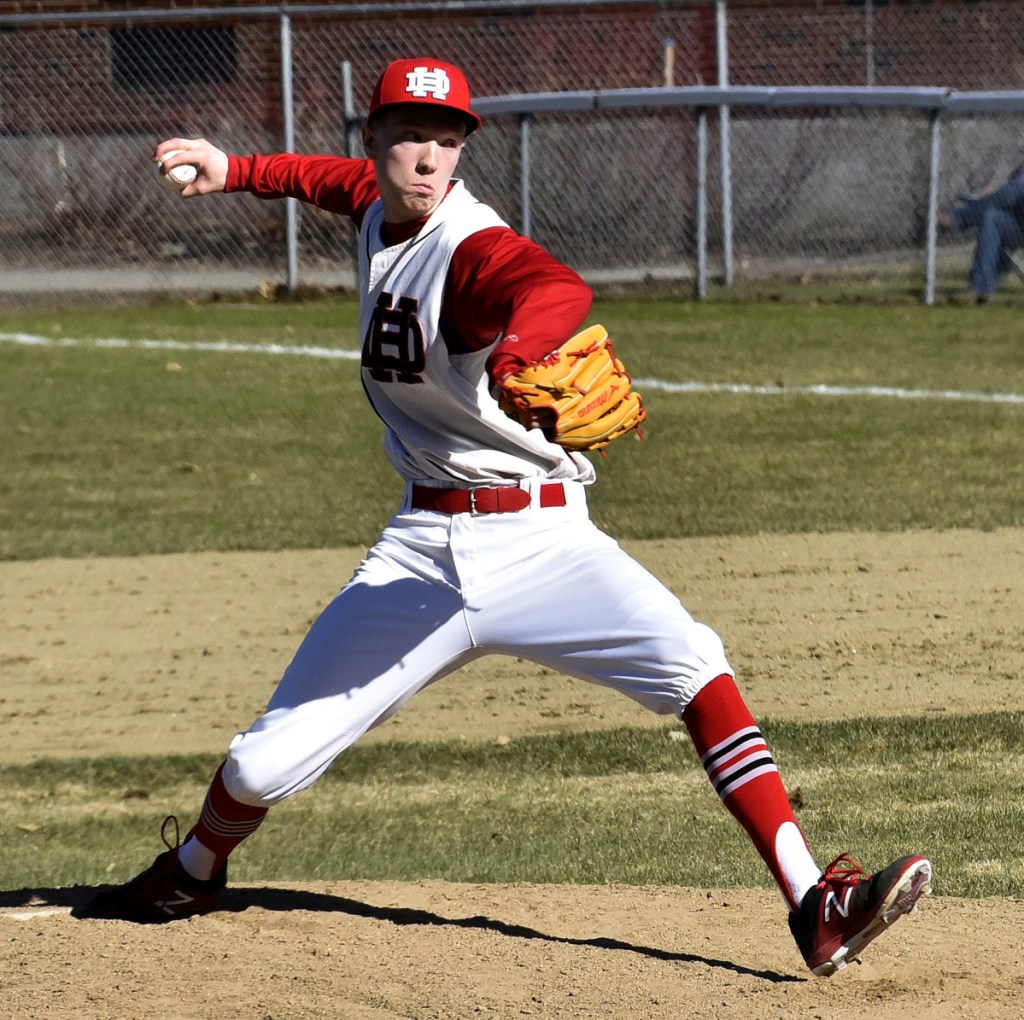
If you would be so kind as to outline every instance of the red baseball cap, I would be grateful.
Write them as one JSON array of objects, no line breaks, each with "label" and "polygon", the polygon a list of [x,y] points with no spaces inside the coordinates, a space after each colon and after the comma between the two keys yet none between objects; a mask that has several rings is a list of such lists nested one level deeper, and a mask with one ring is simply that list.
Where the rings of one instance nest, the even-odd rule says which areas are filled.
[{"label": "red baseball cap", "polygon": [[427,57],[399,59],[388,65],[375,86],[370,102],[368,121],[383,109],[399,105],[422,104],[449,109],[461,115],[466,123],[467,134],[481,126],[481,120],[470,108],[470,94],[468,84],[461,70],[451,63]]}]

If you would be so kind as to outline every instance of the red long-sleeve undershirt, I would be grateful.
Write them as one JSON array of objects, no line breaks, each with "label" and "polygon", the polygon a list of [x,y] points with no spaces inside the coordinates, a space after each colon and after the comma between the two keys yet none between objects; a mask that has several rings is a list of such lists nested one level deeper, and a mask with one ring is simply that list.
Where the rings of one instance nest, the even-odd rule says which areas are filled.
[{"label": "red long-sleeve undershirt", "polygon": [[[583,279],[529,239],[506,227],[493,227],[469,235],[454,252],[446,278],[440,324],[452,350],[476,351],[490,346],[500,334],[505,338],[496,345],[486,365],[493,381],[499,380],[522,365],[537,363],[579,329],[590,310],[593,295]],[[286,153],[273,155],[230,156],[226,192],[246,191],[264,199],[294,197],[328,211],[349,217],[358,229],[366,212],[378,196],[372,161],[329,156],[304,156]],[[386,243],[394,244],[414,235],[421,223],[385,225]]]}]

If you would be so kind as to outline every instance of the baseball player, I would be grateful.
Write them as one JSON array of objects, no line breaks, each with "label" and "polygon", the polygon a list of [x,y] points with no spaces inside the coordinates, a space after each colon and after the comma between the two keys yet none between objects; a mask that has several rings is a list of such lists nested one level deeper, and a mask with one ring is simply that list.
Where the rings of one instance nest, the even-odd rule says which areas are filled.
[{"label": "baseball player", "polygon": [[[180,149],[163,167],[192,163],[199,173],[183,197],[243,191],[268,199],[291,196],[352,219],[358,230],[362,383],[384,425],[384,452],[406,484],[401,505],[355,573],[312,625],[259,719],[233,739],[185,841],[174,838],[146,871],[124,885],[100,892],[84,914],[150,923],[168,921],[211,910],[225,886],[228,856],[260,825],[271,806],[313,785],[338,755],[431,683],[486,654],[511,654],[621,692],[645,708],[683,720],[715,791],[748,834],[782,893],[798,948],[815,975],[837,971],[930,889],[931,865],[923,856],[906,856],[870,877],[846,854],[822,870],[814,861],[764,738],[742,699],[718,634],[692,618],[676,596],[589,521],[586,493],[596,474],[585,453],[638,426],[644,413],[600,326],[579,332],[590,311],[592,292],[574,272],[513,230],[453,176],[467,138],[480,127],[463,73],[444,60],[421,58],[391,62],[376,85],[362,136],[367,159],[286,154],[230,156],[204,140],[175,138],[157,145],[154,157]],[[581,365],[590,370],[579,415],[598,438],[581,438],[555,391]]]}]

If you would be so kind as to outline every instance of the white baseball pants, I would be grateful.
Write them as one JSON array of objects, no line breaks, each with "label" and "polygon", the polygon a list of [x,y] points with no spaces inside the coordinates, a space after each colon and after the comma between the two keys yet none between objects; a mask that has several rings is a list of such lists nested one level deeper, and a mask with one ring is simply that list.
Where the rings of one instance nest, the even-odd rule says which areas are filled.
[{"label": "white baseball pants", "polygon": [[312,625],[259,720],[232,741],[223,775],[229,794],[244,804],[270,806],[311,785],[343,750],[397,711],[419,690],[475,659],[493,653],[518,656],[581,679],[615,688],[655,713],[679,715],[704,684],[731,669],[717,633],[692,619],[675,595],[589,520],[583,484],[565,483],[566,507],[531,507],[515,513],[455,514],[410,509],[410,494],[351,579]]}]

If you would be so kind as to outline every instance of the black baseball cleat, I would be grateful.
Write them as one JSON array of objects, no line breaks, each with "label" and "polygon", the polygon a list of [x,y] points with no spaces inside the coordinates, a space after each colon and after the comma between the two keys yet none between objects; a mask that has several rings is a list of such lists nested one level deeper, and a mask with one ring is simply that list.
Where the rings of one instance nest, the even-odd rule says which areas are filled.
[{"label": "black baseball cleat", "polygon": [[177,830],[177,820],[170,816],[164,823],[161,833],[168,850],[160,854],[149,868],[125,884],[98,892],[89,903],[75,912],[76,918],[117,919],[143,924],[156,924],[184,918],[209,911],[226,887],[226,863],[212,879],[204,881],[193,878],[179,863],[177,841],[172,846],[164,834],[167,823],[173,819]]},{"label": "black baseball cleat", "polygon": [[816,976],[829,976],[842,969],[868,945],[900,917],[912,910],[920,897],[931,892],[931,864],[926,858],[914,855],[901,858],[885,869],[870,876],[847,854],[842,854],[826,868],[817,885],[805,895],[799,910],[789,915],[790,929],[809,968]]}]

